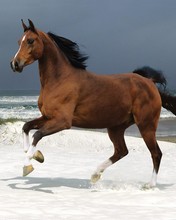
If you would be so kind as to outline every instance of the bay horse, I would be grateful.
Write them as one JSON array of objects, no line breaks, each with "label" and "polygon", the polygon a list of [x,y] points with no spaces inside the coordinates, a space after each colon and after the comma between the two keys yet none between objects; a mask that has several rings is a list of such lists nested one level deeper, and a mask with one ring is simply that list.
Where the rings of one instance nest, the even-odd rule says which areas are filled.
[{"label": "bay horse", "polygon": [[[125,131],[130,125],[136,124],[151,154],[153,165],[153,172],[150,186],[155,186],[159,169],[162,153],[157,143],[155,135],[160,115],[161,106],[171,111],[176,115],[176,98],[168,93],[164,88],[160,89],[159,85],[166,86],[166,80],[162,73],[149,67],[138,69],[130,73],[105,75],[100,75],[87,71],[85,62],[88,57],[83,55],[80,51],[78,45],[70,40],[56,35],[52,33],[45,33],[37,29],[31,20],[29,20],[29,27],[22,21],[24,33],[19,42],[19,48],[11,62],[11,68],[17,72],[22,72],[24,67],[38,60],[39,71],[41,86],[40,95],[38,101],[38,106],[41,113],[41,117],[25,123],[23,127],[24,145],[24,150],[26,154],[23,171],[23,176],[28,175],[34,169],[30,160],[33,158],[40,162],[44,162],[44,156],[36,147],[39,140],[45,136],[50,135],[65,129],[69,129],[73,126],[83,128],[107,128],[109,137],[114,146],[114,154],[107,160],[98,167],[91,177],[92,182],[98,181],[105,169],[127,155],[128,151],[124,138]],[[29,142],[29,133],[31,129],[37,129],[33,136],[33,141],[31,145]]]}]

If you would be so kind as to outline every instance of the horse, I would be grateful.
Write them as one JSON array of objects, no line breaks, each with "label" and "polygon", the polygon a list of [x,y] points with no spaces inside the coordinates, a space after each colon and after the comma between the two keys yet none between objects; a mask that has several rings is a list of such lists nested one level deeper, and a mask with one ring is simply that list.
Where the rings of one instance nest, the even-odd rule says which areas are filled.
[{"label": "horse", "polygon": [[[152,188],[157,184],[157,177],[162,156],[162,153],[156,140],[156,132],[160,115],[161,107],[162,106],[176,115],[176,97],[167,92],[166,87],[166,79],[161,71],[156,70],[146,66],[135,70],[133,72],[117,74],[105,74],[99,75],[89,71],[86,68],[86,61],[88,57],[81,53],[78,44],[68,39],[54,34],[50,32],[46,33],[36,28],[32,21],[28,19],[29,25],[27,26],[22,19],[22,25],[24,32],[19,42],[19,49],[11,61],[11,67],[14,72],[22,72],[25,66],[32,64],[34,61],[38,61],[39,73],[41,86],[40,93],[38,100],[38,106],[41,113],[41,117],[25,123],[22,129],[24,144],[24,150],[26,154],[23,169],[23,177],[35,170],[30,159],[34,159],[40,162],[44,162],[44,157],[41,151],[37,150],[36,144],[44,137],[72,127],[101,129],[106,128],[110,139],[114,147],[114,152],[112,156],[103,163],[99,165],[91,177],[91,181],[94,183],[98,181],[105,169],[124,157],[129,153],[125,142],[124,135],[126,129],[131,125],[136,124],[151,154],[153,165],[152,179],[149,183]],[[32,144],[30,144],[29,137],[29,132],[33,129],[37,129],[34,134]]]}]

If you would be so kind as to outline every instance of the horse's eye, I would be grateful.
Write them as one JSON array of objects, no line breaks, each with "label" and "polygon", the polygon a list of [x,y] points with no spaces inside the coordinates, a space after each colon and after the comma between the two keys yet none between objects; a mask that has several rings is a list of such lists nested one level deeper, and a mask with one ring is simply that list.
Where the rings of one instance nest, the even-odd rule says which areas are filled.
[{"label": "horse's eye", "polygon": [[27,42],[29,44],[33,44],[34,40],[35,39],[28,39]]}]

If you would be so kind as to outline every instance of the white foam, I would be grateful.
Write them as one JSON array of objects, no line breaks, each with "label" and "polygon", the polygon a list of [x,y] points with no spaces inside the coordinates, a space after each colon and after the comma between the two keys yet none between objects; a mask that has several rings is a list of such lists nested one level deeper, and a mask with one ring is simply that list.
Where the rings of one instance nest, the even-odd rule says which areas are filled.
[{"label": "white foam", "polygon": [[167,109],[162,108],[160,118],[175,118],[176,117],[172,112],[165,110]]}]

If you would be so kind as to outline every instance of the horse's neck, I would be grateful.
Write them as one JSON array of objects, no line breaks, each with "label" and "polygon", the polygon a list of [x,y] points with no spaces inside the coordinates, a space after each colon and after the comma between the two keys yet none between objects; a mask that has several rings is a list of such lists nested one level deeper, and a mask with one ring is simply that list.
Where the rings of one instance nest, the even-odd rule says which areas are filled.
[{"label": "horse's neck", "polygon": [[68,60],[67,59],[63,53],[57,47],[54,42],[49,39],[45,39],[44,42],[44,50],[42,58],[38,60],[39,64],[39,69],[41,85],[43,86],[47,84],[48,83],[52,83],[54,82],[63,76],[63,74],[66,74],[67,70],[71,67]]}]

